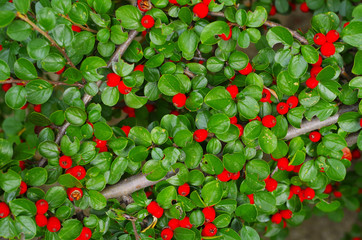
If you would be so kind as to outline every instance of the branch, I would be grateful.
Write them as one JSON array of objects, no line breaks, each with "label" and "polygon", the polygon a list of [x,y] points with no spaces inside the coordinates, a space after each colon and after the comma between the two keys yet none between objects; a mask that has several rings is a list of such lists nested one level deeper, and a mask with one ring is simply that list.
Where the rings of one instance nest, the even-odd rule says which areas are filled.
[{"label": "branch", "polygon": [[140,173],[142,174],[135,175],[125,179],[114,185],[106,187],[101,193],[108,199],[113,198],[119,198],[123,196],[128,195],[134,192],[147,187],[154,185],[159,182],[163,180],[167,179],[177,174],[175,173],[177,172],[169,171],[165,177],[158,181],[149,181],[144,174]]},{"label": "branch", "polygon": [[[64,83],[66,82],[53,81],[45,79],[40,79],[46,81],[51,84],[55,86],[61,86],[59,85],[70,86],[75,86],[81,88],[83,87],[83,85],[79,83],[72,84]],[[0,81],[0,85],[1,84],[23,83],[26,84],[32,80],[20,80],[11,78],[10,80]]]},{"label": "branch", "polygon": [[63,14],[61,14],[62,17],[67,20],[71,22],[73,25],[77,26],[86,31],[88,31],[93,33],[97,33],[97,31],[92,29],[87,26],[86,27],[80,24],[78,24],[73,21],[67,16]]},{"label": "branch", "polygon": [[321,121],[317,118],[313,118],[311,121],[305,120],[302,121],[301,126],[300,128],[295,128],[291,125],[288,129],[288,132],[285,138],[283,139],[288,140],[289,140],[296,137],[321,128],[327,126],[337,123],[338,120],[340,116],[344,113],[358,110],[358,105],[354,104],[356,105],[342,106],[337,113],[326,120],[322,121]]},{"label": "branch", "polygon": [[118,59],[122,56],[138,33],[136,30],[133,30],[128,33],[128,39],[123,44],[119,46],[110,59],[107,64],[108,69],[110,67],[111,67],[113,62],[118,62]]},{"label": "branch", "polygon": [[65,58],[66,58],[67,62],[71,67],[76,68],[76,67],[70,59],[63,48],[61,48],[49,34],[41,29],[26,16],[28,15],[22,15],[21,13],[17,12],[17,17],[26,22],[33,27],[33,29],[41,34],[45,37],[50,41],[52,46],[56,47]]}]

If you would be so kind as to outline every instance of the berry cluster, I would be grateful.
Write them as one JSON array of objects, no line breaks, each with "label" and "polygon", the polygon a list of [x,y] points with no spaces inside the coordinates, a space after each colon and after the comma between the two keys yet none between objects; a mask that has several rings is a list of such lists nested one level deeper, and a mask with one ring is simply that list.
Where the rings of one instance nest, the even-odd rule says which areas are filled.
[{"label": "berry cluster", "polygon": [[121,81],[121,77],[118,75],[114,73],[109,73],[107,76],[107,85],[110,87],[115,87],[117,86],[120,93],[124,95],[125,95],[131,92],[132,88],[125,85],[123,81]]},{"label": "berry cluster", "polygon": [[303,189],[299,186],[291,185],[290,188],[290,194],[288,198],[288,200],[292,198],[295,195],[297,195],[299,198],[302,203],[305,200],[312,200],[315,196],[315,192],[313,188],[308,187],[305,189]]},{"label": "berry cluster", "polygon": [[209,7],[208,6],[211,1],[209,0],[203,0],[202,2],[195,5],[193,9],[194,14],[198,17],[201,18],[205,18],[208,14],[209,11]]},{"label": "berry cluster", "polygon": [[218,179],[223,182],[227,182],[231,180],[235,180],[239,179],[240,175],[240,172],[232,173],[228,171],[225,169],[224,168],[223,172],[218,175],[217,176]]},{"label": "berry cluster", "polygon": [[329,57],[335,54],[335,47],[333,43],[337,41],[339,38],[339,33],[335,30],[331,30],[325,35],[322,33],[316,33],[313,39],[315,44],[321,46],[320,50],[323,55],[327,57]]},{"label": "berry cluster", "polygon": [[276,213],[271,217],[271,221],[276,224],[280,224],[283,220],[284,224],[284,227],[286,227],[286,223],[285,220],[292,218],[293,214],[291,210],[287,209],[286,210],[282,210]]}]

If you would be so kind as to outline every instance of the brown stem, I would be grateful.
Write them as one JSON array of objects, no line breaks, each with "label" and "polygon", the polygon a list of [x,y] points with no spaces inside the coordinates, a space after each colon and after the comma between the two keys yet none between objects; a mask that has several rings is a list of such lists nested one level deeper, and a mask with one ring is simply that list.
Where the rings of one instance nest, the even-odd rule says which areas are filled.
[{"label": "brown stem", "polygon": [[184,71],[185,75],[186,75],[191,78],[194,78],[195,76],[195,74],[191,72],[187,67]]},{"label": "brown stem", "polygon": [[107,64],[108,69],[110,67],[111,67],[113,62],[118,62],[118,59],[122,56],[138,33],[136,30],[133,30],[128,33],[128,39],[123,44],[119,46],[110,59]]},{"label": "brown stem", "polygon": [[141,239],[137,231],[137,229],[135,223],[137,219],[136,217],[131,216],[127,214],[123,214],[123,217],[127,218],[126,219],[131,221],[136,240],[140,240]]},{"label": "brown stem", "polygon": [[86,31],[88,31],[93,33],[97,33],[97,31],[92,29],[87,26],[86,27],[80,24],[78,24],[73,21],[67,16],[63,14],[61,14],[62,17],[67,20],[71,22],[73,25],[77,26]]},{"label": "brown stem", "polygon": [[28,15],[24,15],[18,12],[17,13],[17,17],[26,22],[33,27],[33,29],[41,34],[45,37],[50,41],[52,46],[56,47],[62,55],[66,58],[67,62],[71,67],[76,68],[76,67],[68,56],[63,48],[61,48],[49,34],[41,29],[26,16]]},{"label": "brown stem", "polygon": [[[72,84],[64,83],[66,82],[53,81],[45,79],[41,79],[45,81],[46,81],[51,84],[55,86],[62,86],[60,85],[69,86],[75,86],[81,88],[83,87],[83,85],[79,83]],[[16,83],[21,83],[26,84],[32,80],[20,80],[11,78],[10,80],[0,81],[0,84],[6,84],[11,83],[9,84]]]}]

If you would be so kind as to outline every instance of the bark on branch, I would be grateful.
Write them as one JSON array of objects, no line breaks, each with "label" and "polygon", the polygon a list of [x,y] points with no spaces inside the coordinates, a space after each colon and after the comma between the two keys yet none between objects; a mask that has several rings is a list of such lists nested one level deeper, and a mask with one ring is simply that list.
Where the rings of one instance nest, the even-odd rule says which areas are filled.
[{"label": "bark on branch", "polygon": [[[38,78],[45,81],[46,81],[51,84],[55,86],[62,86],[60,85],[69,86],[75,86],[82,89],[83,85],[79,83],[72,84],[69,84],[64,82],[54,81]],[[23,80],[15,79],[11,78],[10,80],[0,81],[0,85],[1,84],[23,83],[26,84],[32,80]]]}]

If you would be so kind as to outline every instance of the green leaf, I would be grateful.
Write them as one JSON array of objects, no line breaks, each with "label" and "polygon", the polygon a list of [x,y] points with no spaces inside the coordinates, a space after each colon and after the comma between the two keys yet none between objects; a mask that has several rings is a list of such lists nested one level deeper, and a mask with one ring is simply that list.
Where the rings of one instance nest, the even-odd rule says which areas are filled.
[{"label": "green leaf", "polygon": [[53,29],[56,25],[56,17],[54,12],[52,8],[46,7],[45,7],[38,11],[37,12],[37,19],[39,23],[42,27],[44,29],[47,31],[49,31]]},{"label": "green leaf", "polygon": [[97,69],[108,65],[106,63],[102,58],[94,56],[92,57],[87,57],[82,63],[80,69],[83,75],[86,80],[95,82],[102,78],[103,76],[98,74]]},{"label": "green leaf", "polygon": [[13,239],[17,234],[18,236],[18,231],[16,228],[14,220],[9,216],[8,217],[0,219],[0,236],[4,237],[6,239]]},{"label": "green leaf", "polygon": [[238,100],[237,107],[238,111],[244,118],[249,119],[254,119],[258,114],[260,109],[259,106],[258,102],[253,98],[248,96],[246,96],[239,99]]},{"label": "green leaf", "polygon": [[66,191],[65,191],[63,187],[57,186],[50,188],[45,195],[44,199],[48,202],[50,208],[56,208],[60,206],[66,201],[67,197]]},{"label": "green leaf", "polygon": [[74,239],[78,237],[82,231],[83,225],[79,220],[73,219],[68,219],[62,223],[62,227],[58,234],[59,238],[63,240],[70,240]]},{"label": "green leaf", "polygon": [[337,134],[328,134],[322,138],[322,141],[325,147],[330,150],[337,151],[341,150],[345,147],[347,146],[346,140],[341,136]]},{"label": "green leaf", "polygon": [[248,222],[252,222],[256,221],[257,213],[257,211],[255,205],[246,203],[246,204],[239,205],[235,211],[235,215],[242,218],[244,220]]},{"label": "green leaf", "polygon": [[6,92],[5,97],[5,101],[7,105],[11,108],[16,109],[18,109],[25,105],[27,100],[26,97],[26,92],[24,87],[20,86],[17,85],[12,87]]},{"label": "green leaf", "polygon": [[96,210],[100,210],[106,207],[107,201],[105,197],[100,193],[99,192],[94,190],[90,190],[89,193],[90,203],[90,207]]},{"label": "green leaf", "polygon": [[270,47],[272,47],[276,44],[278,43],[282,43],[283,45],[290,46],[293,44],[293,37],[291,33],[285,28],[280,26],[278,26],[270,29],[267,33],[266,38]]},{"label": "green leaf", "polygon": [[244,225],[240,232],[240,235],[241,239],[246,240],[258,240],[260,239],[259,235],[255,229],[251,227]]},{"label": "green leaf", "polygon": [[299,78],[306,73],[306,72],[308,68],[308,63],[305,61],[303,56],[301,55],[297,55],[293,56],[288,66],[288,71],[291,77],[295,78]]},{"label": "green leaf", "polygon": [[169,74],[165,74],[159,79],[158,84],[158,88],[160,91],[162,93],[167,96],[173,96],[181,92],[181,84],[179,80],[174,76]]},{"label": "green leaf", "polygon": [[31,40],[27,45],[27,51],[30,57],[36,60],[41,60],[45,58],[49,53],[50,49],[50,45],[49,44],[46,40],[38,38]]},{"label": "green leaf", "polygon": [[265,8],[258,5],[254,11],[254,12],[249,11],[247,14],[247,21],[246,26],[251,27],[258,27],[262,26],[265,21],[267,20],[268,14]]},{"label": "green leaf", "polygon": [[36,227],[37,227],[35,222],[34,219],[28,216],[18,216],[15,223],[16,225],[17,231],[23,233],[25,237],[25,239],[33,239],[35,236],[37,231]]},{"label": "green leaf", "polygon": [[228,35],[230,31],[230,29],[226,22],[224,21],[214,21],[203,28],[203,29],[200,36],[201,43],[207,45],[213,45],[219,41],[219,39],[215,39],[215,35],[219,35],[223,34]]},{"label": "green leaf", "polygon": [[244,153],[234,153],[232,154],[227,154],[223,155],[223,161],[225,169],[229,171],[230,172],[235,173],[241,170],[243,167],[246,161],[246,158]]},{"label": "green leaf", "polygon": [[334,201],[330,202],[330,203],[324,200],[321,200],[320,202],[316,204],[316,207],[322,211],[325,212],[333,212],[337,210],[340,206],[341,205],[339,201]]},{"label": "green leaf", "polygon": [[62,69],[65,65],[66,64],[65,60],[60,54],[56,53],[50,53],[49,55],[42,60],[42,67],[45,71],[52,72],[56,72]]},{"label": "green leaf", "polygon": [[51,96],[53,91],[53,87],[51,84],[44,80],[33,80],[28,83],[25,87],[25,88],[27,95],[27,99],[30,103],[35,104],[43,104],[48,101]]},{"label": "green leaf", "polygon": [[21,178],[19,174],[14,171],[10,169],[9,169],[7,173],[4,173],[0,174],[0,187],[6,192],[10,192],[14,191],[19,188],[21,182]]},{"label": "green leaf", "polygon": [[229,117],[225,114],[219,113],[220,114],[215,114],[210,117],[208,122],[207,125],[208,130],[213,133],[220,134],[224,133],[229,129],[230,125],[230,121]]},{"label": "green leaf", "polygon": [[195,238],[195,232],[189,229],[185,228],[184,228],[179,227],[174,230],[174,238],[177,240],[186,240],[184,239],[190,240],[194,240]]},{"label": "green leaf", "polygon": [[14,12],[5,10],[6,11],[0,11],[0,28],[3,28],[10,24],[14,19],[16,15],[15,14]]},{"label": "green leaf", "polygon": [[199,37],[192,28],[188,30],[184,31],[180,36],[178,40],[178,45],[181,51],[186,53],[194,55],[192,54],[195,52],[199,42]]},{"label": "green leaf", "polygon": [[157,195],[157,199],[156,200],[157,202],[162,208],[167,209],[171,208],[173,204],[171,203],[177,198],[177,194],[176,190],[174,186],[169,186],[165,188]]},{"label": "green leaf", "polygon": [[65,117],[68,122],[73,125],[78,126],[82,126],[85,122],[87,118],[87,115],[85,111],[80,108],[76,107],[70,107],[66,109],[65,113]]},{"label": "green leaf", "polygon": [[362,75],[362,52],[360,49],[356,54],[354,60],[354,64],[352,69],[352,73],[354,73],[356,75]]},{"label": "green leaf", "polygon": [[52,0],[51,3],[52,8],[58,12],[63,14],[67,14],[71,9],[72,5],[71,0]]},{"label": "green leaf", "polygon": [[137,145],[141,145],[147,147],[148,147],[152,144],[152,140],[150,132],[145,128],[138,126],[134,126],[136,127],[132,127],[128,135],[128,138],[132,139],[135,143]]},{"label": "green leaf", "polygon": [[343,29],[341,34],[341,38],[342,38],[344,42],[358,48],[361,48],[362,44],[362,22],[358,21],[353,21],[345,27]]},{"label": "green leaf", "polygon": [[124,5],[116,10],[116,18],[121,21],[121,24],[124,28],[129,29],[136,29],[140,27],[141,26],[140,21],[141,23],[141,18],[142,16],[140,12],[135,6],[129,5]]},{"label": "green leaf", "polygon": [[107,12],[111,7],[112,5],[112,1],[110,0],[94,0],[93,2],[93,6],[96,11],[101,14],[103,14]]},{"label": "green leaf", "polygon": [[145,97],[137,96],[135,93],[131,92],[124,96],[124,98],[126,105],[132,108],[138,109],[145,105],[147,103],[148,99],[149,98]]},{"label": "green leaf", "polygon": [[273,152],[277,147],[277,142],[278,144],[277,138],[269,128],[263,127],[259,137],[259,143],[261,148],[265,153],[269,154]]},{"label": "green leaf", "polygon": [[69,174],[62,174],[64,175],[60,175],[57,181],[63,186],[68,188],[75,187],[82,188],[83,186],[81,182],[76,178],[73,176]]},{"label": "green leaf", "polygon": [[317,50],[313,47],[309,45],[303,45],[301,48],[301,52],[306,62],[311,63],[309,64],[314,64],[318,61],[319,57],[319,54]]},{"label": "green leaf", "polygon": [[[70,27],[64,24],[59,24],[52,30],[54,39],[58,45],[59,45],[62,47],[70,46],[74,37],[73,31],[72,31]],[[84,41],[83,45],[88,43]],[[80,44],[78,45],[82,46],[82,44]]]},{"label": "green leaf", "polygon": [[235,70],[237,71],[241,70],[245,68],[249,62],[249,57],[244,52],[236,51],[235,50],[230,56],[228,61],[230,66],[231,67]]},{"label": "green leaf", "polygon": [[41,186],[45,184],[48,178],[48,173],[45,168],[37,167],[30,169],[25,173],[24,180],[28,185],[33,186]]},{"label": "green leaf", "polygon": [[20,58],[15,62],[14,66],[14,70],[16,75],[19,79],[26,80],[30,80],[34,79],[38,77],[36,69],[33,64],[28,60],[24,58]]},{"label": "green leaf", "polygon": [[98,122],[93,125],[94,133],[95,137],[100,140],[108,140],[112,137],[113,133],[113,132],[110,126],[103,122]]},{"label": "green leaf", "polygon": [[249,162],[248,163],[246,166],[246,173],[250,175],[256,174],[257,175],[259,179],[263,180],[267,178],[269,176],[270,172],[270,168],[266,161],[258,159],[254,159]]},{"label": "green leaf", "polygon": [[331,180],[340,182],[340,181],[344,180],[344,179],[346,175],[346,168],[342,162],[341,160],[333,159],[334,158],[330,158],[326,160],[326,165],[327,163],[328,167],[325,172],[326,172],[327,175]]},{"label": "green leaf", "polygon": [[355,112],[348,112],[341,115],[338,120],[338,124],[343,131],[350,132],[355,132],[362,128],[361,127],[359,123],[360,115],[359,113]]},{"label": "green leaf", "polygon": [[267,214],[271,214],[275,212],[277,210],[276,207],[276,200],[274,196],[269,192],[265,192],[261,191],[262,192],[256,192],[254,195],[255,206],[257,207],[258,213],[263,212]]},{"label": "green leaf", "polygon": [[295,78],[290,75],[288,71],[282,71],[278,74],[277,79],[277,85],[279,90],[283,93],[287,95],[293,95],[298,91],[299,87],[299,82],[298,78]]},{"label": "green leaf", "polygon": [[29,0],[14,0],[13,2],[18,12],[23,13],[21,14],[26,14],[28,11],[29,10],[31,1]]},{"label": "green leaf", "polygon": [[14,20],[7,28],[6,34],[12,39],[16,41],[23,41],[27,39],[33,31],[32,32],[32,27],[27,23],[20,20]]},{"label": "green leaf", "polygon": [[315,163],[312,159],[311,161],[308,161],[303,164],[299,172],[299,177],[302,181],[309,182],[313,181],[316,179],[318,172],[318,170],[316,166],[315,167]]},{"label": "green leaf", "polygon": [[212,206],[218,203],[222,198],[223,192],[221,182],[217,181],[211,181],[204,185],[201,191],[201,195],[203,199],[207,206]]},{"label": "green leaf", "polygon": [[34,203],[31,201],[27,199],[21,198],[17,199],[15,199],[11,201],[9,205],[10,207],[11,213],[15,216],[23,215],[24,216],[29,216],[31,217],[36,215],[37,209]]}]

